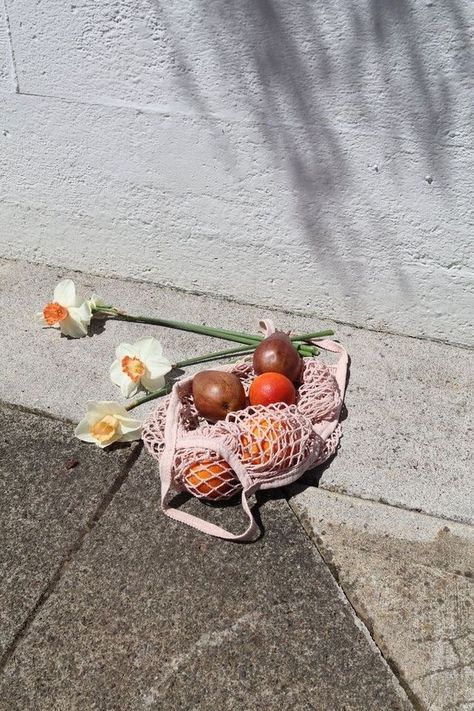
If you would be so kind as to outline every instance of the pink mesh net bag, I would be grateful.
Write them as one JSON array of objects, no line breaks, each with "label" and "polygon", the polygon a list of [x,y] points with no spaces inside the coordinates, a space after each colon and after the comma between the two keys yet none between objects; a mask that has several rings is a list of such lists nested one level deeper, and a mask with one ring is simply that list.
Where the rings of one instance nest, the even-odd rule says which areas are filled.
[{"label": "pink mesh net bag", "polygon": [[[143,438],[147,450],[160,464],[162,510],[170,517],[212,535],[235,541],[251,541],[259,532],[249,507],[248,499],[257,490],[283,486],[293,482],[310,468],[320,465],[336,452],[341,433],[339,418],[344,396],[348,359],[346,350],[337,341],[319,340],[314,343],[320,348],[339,354],[337,365],[327,365],[318,358],[305,358],[296,404],[291,406],[281,403],[265,406],[250,406],[227,415],[226,419],[211,425],[200,417],[193,403],[191,377],[176,383],[170,395],[161,401],[144,423]],[[205,501],[222,501],[240,494],[242,507],[249,520],[247,529],[242,534],[234,534],[221,527],[168,505],[167,499],[171,486],[177,491],[185,491]],[[221,366],[239,376],[247,395],[255,374],[251,362]],[[272,321],[262,321],[260,325],[265,337],[275,331]]]}]

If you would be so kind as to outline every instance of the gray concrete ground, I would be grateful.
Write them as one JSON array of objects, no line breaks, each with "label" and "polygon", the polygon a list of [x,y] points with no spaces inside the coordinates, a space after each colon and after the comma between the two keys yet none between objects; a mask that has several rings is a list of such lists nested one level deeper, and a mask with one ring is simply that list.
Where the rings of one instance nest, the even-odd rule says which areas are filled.
[{"label": "gray concrete ground", "polygon": [[71,437],[70,427],[61,422],[23,412],[14,407],[3,406],[0,410],[0,537],[1,541],[0,574],[2,590],[2,604],[0,608],[0,657],[6,652],[31,611],[36,605],[49,581],[53,579],[61,563],[76,546],[115,485],[131,465],[137,445],[103,455],[95,448],[83,447],[79,441]]},{"label": "gray concrete ground", "polygon": [[377,645],[419,707],[435,711],[468,711],[474,709],[474,528],[468,526],[321,490],[303,490],[301,484],[293,486],[291,505],[324,557],[357,613],[367,626]]},{"label": "gray concrete ground", "polygon": [[[11,442],[3,444],[1,476],[8,490],[11,480],[23,496],[2,496],[2,516],[6,522],[2,546],[1,605],[13,610],[0,679],[0,708],[45,710],[128,709],[234,710],[363,711],[408,711],[412,706],[280,493],[273,498],[259,498],[258,509],[266,533],[254,545],[231,545],[170,522],[159,514],[158,476],[145,452],[136,461],[124,460],[123,450],[109,452],[103,465],[103,454],[68,438],[68,427],[38,415],[1,410],[9,425]],[[209,517],[239,525],[237,508],[209,508]],[[66,501],[83,526],[64,527]],[[97,491],[115,470],[114,488],[103,491],[101,508],[97,508]],[[64,456],[79,462],[74,469],[64,469]],[[23,447],[9,456],[20,437]],[[188,503],[194,511],[201,505],[195,500]],[[38,490],[45,491],[37,509]],[[86,511],[95,510],[92,520]],[[71,494],[79,488],[80,498]]]},{"label": "gray concrete ground", "polygon": [[[71,275],[86,294],[96,291],[127,310],[254,331],[260,316],[273,317],[278,327],[305,331],[333,326],[353,358],[342,444],[337,456],[324,470],[311,473],[285,493],[308,538],[283,500],[268,500],[261,508],[266,534],[253,546],[233,546],[201,536],[162,517],[157,511],[157,484],[151,461],[142,453],[134,466],[134,447],[105,453],[68,440],[71,426],[42,418],[32,427],[22,419],[32,417],[7,408],[1,435],[8,440],[2,464],[6,490],[2,518],[7,531],[2,595],[5,604],[3,698],[11,700],[9,708],[150,708],[323,709],[386,709],[407,707],[396,681],[400,681],[415,708],[425,711],[474,711],[472,620],[472,534],[474,490],[471,459],[473,355],[471,350],[332,324],[325,320],[277,313],[149,285],[63,272],[56,269],[0,260],[0,299],[5,317],[0,323],[0,351],[7,365],[0,383],[0,399],[77,422],[87,399],[120,399],[107,374],[117,343],[152,334],[160,338],[171,360],[225,347],[226,343],[175,331],[111,321],[94,328],[90,337],[79,340],[62,339],[56,331],[38,329],[31,316],[50,298],[56,282]],[[233,507],[208,511],[226,522],[238,515]],[[238,667],[239,649],[252,667]],[[66,468],[71,458],[81,459],[82,467]],[[20,439],[21,427],[37,440]],[[341,596],[346,595],[358,616],[354,616]],[[378,654],[377,647],[390,664],[393,676]],[[364,679],[367,697],[361,697],[360,678]],[[262,648],[269,639],[271,643],[262,660]],[[284,616],[276,598],[290,611]],[[318,548],[334,578],[318,557]],[[219,663],[225,659],[229,680]]]}]

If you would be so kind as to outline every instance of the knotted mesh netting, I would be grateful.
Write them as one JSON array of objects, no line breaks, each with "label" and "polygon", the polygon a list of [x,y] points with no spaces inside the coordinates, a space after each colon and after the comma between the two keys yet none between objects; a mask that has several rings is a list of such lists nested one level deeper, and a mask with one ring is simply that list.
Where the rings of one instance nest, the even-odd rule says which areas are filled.
[{"label": "knotted mesh netting", "polygon": [[[171,468],[171,480],[176,490],[185,490],[201,499],[216,501],[230,498],[241,491],[243,486],[268,488],[289,483],[300,477],[308,468],[322,463],[336,451],[341,429],[337,426],[328,437],[323,437],[324,425],[338,417],[342,401],[341,394],[332,368],[315,358],[305,358],[295,406],[278,403],[267,406],[251,406],[228,414],[225,419],[211,425],[199,415],[194,405],[192,394],[192,377],[177,383],[172,394],[161,401],[144,423],[143,439],[149,452],[159,461],[166,448]],[[247,395],[251,383],[255,376],[251,362],[222,367],[235,374],[241,381]]]}]

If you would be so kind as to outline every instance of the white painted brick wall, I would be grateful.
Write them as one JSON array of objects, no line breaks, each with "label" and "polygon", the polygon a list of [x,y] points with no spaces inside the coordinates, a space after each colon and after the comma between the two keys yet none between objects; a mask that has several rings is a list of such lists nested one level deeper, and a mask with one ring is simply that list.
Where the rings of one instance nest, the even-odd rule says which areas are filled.
[{"label": "white painted brick wall", "polygon": [[470,0],[333,0],[234,0],[100,0],[6,0],[16,77],[12,73],[5,23],[0,34],[0,255],[216,292],[247,301],[323,315],[372,327],[472,344],[473,284],[473,53],[474,3]]}]

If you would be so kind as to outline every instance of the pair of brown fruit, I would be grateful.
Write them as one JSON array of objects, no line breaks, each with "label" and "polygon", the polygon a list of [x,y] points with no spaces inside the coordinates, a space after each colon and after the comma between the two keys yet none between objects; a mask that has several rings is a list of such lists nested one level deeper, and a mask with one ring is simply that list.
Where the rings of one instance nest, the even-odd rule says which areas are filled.
[{"label": "pair of brown fruit", "polygon": [[[276,332],[261,342],[254,352],[253,359],[254,370],[258,377],[252,382],[249,393],[250,404],[255,405],[259,404],[266,405],[276,402],[285,402],[293,405],[297,396],[293,383],[299,379],[302,366],[302,359],[288,336],[281,332]],[[225,418],[228,413],[242,409],[246,406],[246,395],[241,382],[235,374],[226,371],[209,370],[200,372],[194,376],[192,389],[195,406],[201,416],[212,422]]]}]

